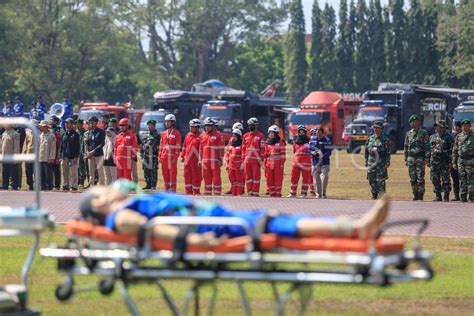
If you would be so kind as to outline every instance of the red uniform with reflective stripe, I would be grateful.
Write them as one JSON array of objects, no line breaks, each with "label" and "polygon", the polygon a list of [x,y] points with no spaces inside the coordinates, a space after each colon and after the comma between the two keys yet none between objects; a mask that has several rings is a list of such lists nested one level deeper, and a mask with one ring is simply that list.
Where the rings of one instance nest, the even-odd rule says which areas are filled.
[{"label": "red uniform with reflective stripe", "polygon": [[265,137],[262,133],[258,131],[248,132],[243,135],[243,141],[242,145],[244,156],[244,166],[245,176],[247,188],[247,192],[251,195],[258,195],[260,187],[261,170],[260,170],[263,159],[265,142]]},{"label": "red uniform with reflective stripe", "polygon": [[221,195],[221,169],[224,147],[224,142],[220,132],[215,130],[211,132],[203,132],[201,136],[200,148],[200,152],[202,164],[202,170],[205,188],[204,189],[204,194],[211,194],[213,189],[215,195]]},{"label": "red uniform with reflective stripe", "polygon": [[182,151],[180,157],[184,159],[184,168],[183,172],[185,185],[185,190],[187,194],[200,194],[200,187],[202,179],[202,168],[198,165],[199,159],[200,142],[201,138],[199,133],[188,132],[185,138]]},{"label": "red uniform with reflective stripe", "polygon": [[136,135],[130,130],[125,131],[120,133],[116,136],[114,143],[114,156],[116,164],[117,170],[117,178],[124,178],[132,181],[132,159],[136,158],[136,154],[138,151],[138,144]]},{"label": "red uniform with reflective stripe", "polygon": [[265,146],[264,162],[265,166],[265,173],[269,196],[281,197],[282,184],[283,182],[284,165],[286,158],[286,143],[281,139],[278,143],[274,144],[270,144],[266,143]]},{"label": "red uniform with reflective stripe", "polygon": [[300,174],[302,175],[302,180],[301,195],[307,195],[308,188],[312,182],[311,170],[312,160],[311,156],[309,152],[309,144],[307,143],[305,144],[294,144],[293,147],[294,157],[292,165],[291,177],[290,179],[291,183],[290,192],[292,195],[296,195],[297,188],[299,180]]},{"label": "red uniform with reflective stripe", "polygon": [[180,152],[181,140],[181,136],[180,132],[173,128],[165,131],[161,134],[160,148],[159,155],[159,159],[162,165],[162,172],[164,183],[164,189],[171,191],[176,191],[177,171],[177,160]]},{"label": "red uniform with reflective stripe", "polygon": [[241,169],[243,161],[243,155],[242,146],[232,146],[230,142],[226,149],[225,161],[228,168],[228,174],[231,185],[231,193],[235,196],[243,194],[244,184],[244,173],[243,169]]}]

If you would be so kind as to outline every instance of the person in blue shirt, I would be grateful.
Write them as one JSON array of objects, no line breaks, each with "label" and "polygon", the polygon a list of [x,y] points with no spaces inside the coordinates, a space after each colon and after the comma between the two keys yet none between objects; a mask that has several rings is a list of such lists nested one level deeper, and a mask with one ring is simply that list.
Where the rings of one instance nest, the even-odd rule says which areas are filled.
[{"label": "person in blue shirt", "polygon": [[72,102],[70,102],[69,97],[68,95],[64,95],[64,98],[62,103],[60,103],[64,106],[65,112],[64,110],[64,114],[61,118],[61,125],[62,129],[65,129],[66,120],[70,118],[71,120],[74,117],[73,106]]},{"label": "person in blue shirt", "polygon": [[4,103],[3,111],[2,109],[3,115],[5,117],[14,117],[15,115],[14,107],[11,100],[9,100]]},{"label": "person in blue shirt", "polygon": [[[344,216],[334,217],[314,217],[302,215],[279,214],[275,211],[267,212],[263,209],[251,211],[240,210],[234,211],[217,204],[195,199],[169,192],[130,196],[128,188],[136,186],[133,182],[122,179],[115,182],[108,186],[95,186],[84,194],[81,199],[80,208],[83,217],[88,218],[92,217],[113,231],[126,235],[136,235],[147,222],[155,217],[166,216],[185,216],[226,217],[239,218],[245,221],[252,230],[265,221],[265,232],[288,237],[346,237],[364,239],[370,237],[385,220],[388,214],[389,200],[387,196],[383,196],[368,212],[358,219],[354,220]],[[246,231],[239,226],[209,225],[198,225],[187,236],[188,245],[210,246],[217,245],[224,239],[246,235]],[[172,225],[158,225],[153,230],[153,237],[172,241],[176,239],[180,233],[179,227]]]},{"label": "person in blue shirt", "polygon": [[23,117],[24,113],[24,105],[21,101],[20,97],[16,96],[18,97],[15,97],[15,103],[14,108],[15,116],[19,117]]},{"label": "person in blue shirt", "polygon": [[43,100],[42,94],[41,96],[40,94],[37,98],[34,109],[36,114],[36,117],[32,117],[32,118],[37,120],[40,121],[45,119],[46,106]]},{"label": "person in blue shirt", "polygon": [[327,199],[326,192],[328,183],[330,168],[330,157],[332,152],[333,146],[329,137],[325,136],[323,128],[312,128],[311,131],[311,136],[309,144],[309,150],[312,156],[312,174],[314,186],[316,189],[316,196],[321,199],[322,198]]}]

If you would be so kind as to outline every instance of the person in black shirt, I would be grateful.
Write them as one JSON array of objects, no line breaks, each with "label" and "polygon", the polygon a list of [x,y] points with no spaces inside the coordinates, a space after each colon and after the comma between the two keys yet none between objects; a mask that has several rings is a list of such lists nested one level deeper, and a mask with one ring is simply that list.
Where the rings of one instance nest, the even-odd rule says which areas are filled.
[{"label": "person in black shirt", "polygon": [[98,172],[99,182],[100,185],[104,185],[105,181],[104,171],[103,164],[103,148],[105,140],[105,132],[101,129],[97,127],[98,121],[98,117],[91,117],[89,121],[91,126],[89,132],[88,130],[85,146],[85,154],[88,159],[89,172],[90,178],[90,186],[93,186],[95,182],[95,170],[97,169]]},{"label": "person in black shirt", "polygon": [[74,129],[74,121],[71,117],[65,120],[65,131],[62,136],[60,151],[61,164],[63,183],[63,191],[69,191],[70,188],[73,192],[77,192],[78,180],[78,165],[80,153],[80,136]]}]

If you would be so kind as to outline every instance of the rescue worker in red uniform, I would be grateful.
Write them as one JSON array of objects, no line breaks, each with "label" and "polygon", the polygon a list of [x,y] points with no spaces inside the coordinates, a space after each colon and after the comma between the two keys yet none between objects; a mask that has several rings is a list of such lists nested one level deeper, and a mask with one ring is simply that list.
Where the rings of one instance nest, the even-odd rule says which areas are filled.
[{"label": "rescue worker in red uniform", "polygon": [[226,150],[225,159],[226,167],[231,187],[230,191],[233,196],[243,195],[244,187],[244,181],[243,161],[242,142],[242,131],[237,128],[232,131],[232,137],[227,146]]},{"label": "rescue worker in red uniform", "polygon": [[284,141],[280,139],[278,126],[273,125],[268,128],[268,137],[265,144],[264,165],[268,192],[271,197],[281,197],[284,164],[286,159],[286,145]]},{"label": "rescue worker in red uniform", "polygon": [[202,169],[199,165],[199,161],[200,139],[201,141],[200,133],[200,129],[201,123],[199,119],[192,119],[189,123],[190,129],[185,138],[182,151],[180,156],[181,160],[184,164],[184,174],[185,190],[186,194],[200,195],[200,189],[202,178]]},{"label": "rescue worker in red uniform", "polygon": [[244,155],[244,169],[248,195],[251,196],[259,196],[261,173],[261,167],[263,159],[265,142],[265,136],[257,130],[258,122],[257,118],[250,118],[247,122],[250,131],[244,134],[242,148]]},{"label": "rescue worker in red uniform", "polygon": [[221,168],[223,161],[222,161],[224,149],[224,142],[220,132],[216,130],[216,122],[211,118],[206,118],[204,122],[205,128],[205,132],[202,132],[200,146],[200,165],[202,166],[202,170],[204,182],[204,194],[209,195],[213,193],[216,195],[221,195]]},{"label": "rescue worker in red uniform", "polygon": [[[243,132],[244,128],[243,124],[239,122],[235,122],[232,127],[232,131],[236,130],[237,129],[241,131],[241,135],[243,135]],[[245,177],[242,180],[242,187],[243,189],[242,194],[244,193]],[[232,193],[231,189],[230,189],[223,194],[227,195],[231,195]]]},{"label": "rescue worker in red uniform", "polygon": [[311,169],[312,163],[312,157],[310,153],[309,147],[309,143],[310,139],[307,135],[307,129],[302,124],[298,128],[298,135],[295,140],[293,146],[294,158],[292,164],[290,193],[287,197],[295,197],[297,192],[297,188],[300,176],[300,174],[302,175],[301,198],[305,198],[307,195],[309,187],[312,181]]},{"label": "rescue worker in red uniform", "polygon": [[129,120],[126,118],[122,118],[119,122],[120,133],[115,137],[114,146],[114,160],[116,165],[117,173],[117,179],[123,178],[125,179],[132,180],[132,161],[136,156],[139,149],[138,146],[138,142],[136,136],[129,128]]},{"label": "rescue worker in red uniform", "polygon": [[181,135],[179,131],[175,129],[176,119],[175,115],[171,114],[166,115],[164,120],[166,129],[161,135],[159,158],[162,168],[162,173],[164,184],[164,189],[167,191],[171,191],[176,192],[177,170],[177,160],[180,154],[181,140]]}]

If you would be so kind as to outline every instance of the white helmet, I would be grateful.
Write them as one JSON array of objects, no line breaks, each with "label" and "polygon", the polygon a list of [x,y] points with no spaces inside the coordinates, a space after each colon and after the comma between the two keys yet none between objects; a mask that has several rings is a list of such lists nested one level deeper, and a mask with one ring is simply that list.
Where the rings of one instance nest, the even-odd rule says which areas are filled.
[{"label": "white helmet", "polygon": [[247,124],[250,125],[258,125],[258,119],[254,117],[253,117],[249,119],[248,118]]},{"label": "white helmet", "polygon": [[268,128],[268,133],[273,132],[277,134],[279,133],[279,127],[277,125],[273,125]]},{"label": "white helmet", "polygon": [[190,119],[189,126],[192,127],[200,127],[201,125],[201,121],[198,119],[192,119],[191,121]]},{"label": "white helmet", "polygon": [[240,136],[241,138],[242,134],[242,131],[239,129],[233,129],[232,132],[232,134],[236,134]]},{"label": "white helmet", "polygon": [[211,126],[216,125],[217,122],[213,119],[209,117],[207,117],[204,121],[204,125],[207,126]]},{"label": "white helmet", "polygon": [[174,114],[167,114],[164,119],[164,121],[172,121],[176,122],[176,118]]},{"label": "white helmet", "polygon": [[239,122],[237,122],[233,124],[232,129],[233,130],[237,129],[242,130],[244,129],[243,124]]}]

